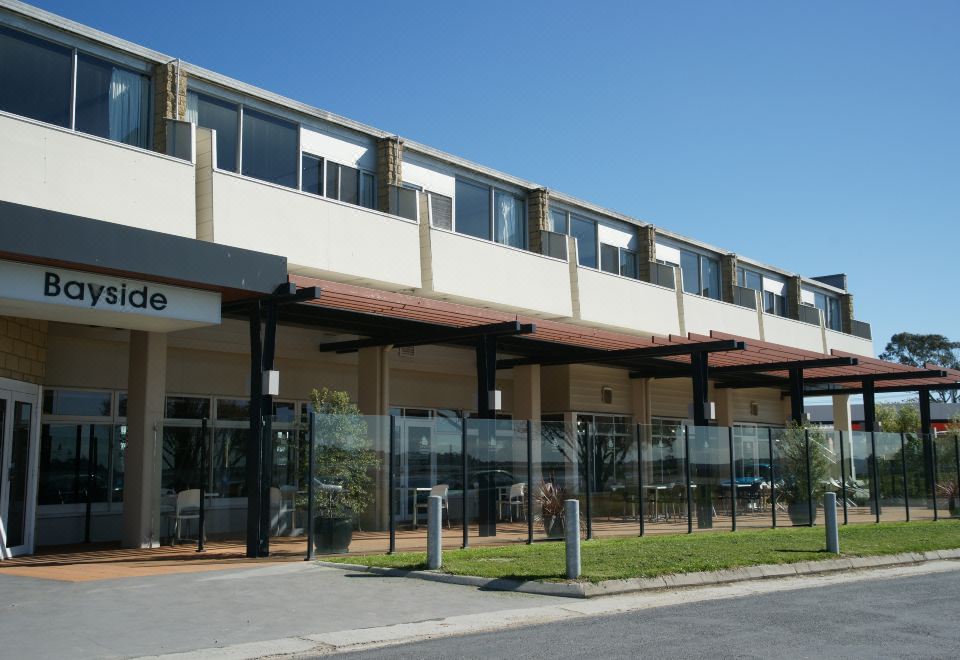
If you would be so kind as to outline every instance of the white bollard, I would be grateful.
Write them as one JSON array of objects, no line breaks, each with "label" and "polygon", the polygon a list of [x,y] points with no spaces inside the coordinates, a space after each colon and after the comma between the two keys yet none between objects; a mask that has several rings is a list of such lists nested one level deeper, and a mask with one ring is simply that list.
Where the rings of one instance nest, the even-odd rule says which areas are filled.
[{"label": "white bollard", "polygon": [[827,492],[824,497],[825,531],[826,529],[826,548],[828,552],[835,554],[840,554],[837,520],[837,509],[836,494],[832,492]]},{"label": "white bollard", "polygon": [[579,501],[574,499],[565,500],[564,507],[565,544],[566,548],[566,574],[568,579],[574,579],[579,578],[581,571],[580,533],[579,512]]},{"label": "white bollard", "polygon": [[440,568],[442,564],[442,497],[434,495],[428,498],[428,544],[427,561],[428,569],[434,570]]}]

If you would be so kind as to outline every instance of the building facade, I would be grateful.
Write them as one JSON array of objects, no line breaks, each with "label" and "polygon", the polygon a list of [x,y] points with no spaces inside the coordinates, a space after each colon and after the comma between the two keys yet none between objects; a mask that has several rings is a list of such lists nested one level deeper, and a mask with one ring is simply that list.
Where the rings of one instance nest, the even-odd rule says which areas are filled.
[{"label": "building facade", "polygon": [[[244,498],[252,387],[249,307],[290,284],[321,289],[309,314],[282,307],[270,368],[282,374],[272,405],[274,452],[295,436],[314,387],[346,390],[366,414],[444,420],[492,412],[478,397],[477,350],[457,340],[420,344],[409,338],[426,325],[459,327],[524,321],[571,347],[625,349],[652,338],[734,337],[812,354],[873,356],[869,325],[856,319],[845,276],[807,277],[749,258],[252,86],[11,0],[0,0],[0,269],[0,416],[3,420],[3,517],[8,553],[29,552],[42,545],[110,541],[136,547],[158,544],[164,495],[177,493],[191,480],[201,424],[208,424],[217,472],[208,485],[224,501]],[[497,416],[520,420],[671,426],[693,419],[690,376],[635,377],[625,366],[536,360],[497,371],[485,390],[500,392]],[[707,385],[715,424],[751,429],[783,426],[792,408],[782,386],[722,388]],[[352,352],[317,350],[321,346],[367,337],[382,338]],[[522,356],[504,342],[493,359]],[[224,512],[221,532],[243,527]]]}]

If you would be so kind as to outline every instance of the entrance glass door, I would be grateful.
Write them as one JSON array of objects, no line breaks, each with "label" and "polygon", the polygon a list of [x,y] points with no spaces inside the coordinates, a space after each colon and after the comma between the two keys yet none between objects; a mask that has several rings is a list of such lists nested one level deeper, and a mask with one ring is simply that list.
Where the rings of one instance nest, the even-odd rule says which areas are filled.
[{"label": "entrance glass door", "polygon": [[[0,389],[0,558],[32,552],[33,540],[36,490],[36,436],[35,429],[36,395],[18,391],[21,387],[15,389]],[[36,387],[4,380],[0,380],[0,387],[10,384],[29,389]]]}]

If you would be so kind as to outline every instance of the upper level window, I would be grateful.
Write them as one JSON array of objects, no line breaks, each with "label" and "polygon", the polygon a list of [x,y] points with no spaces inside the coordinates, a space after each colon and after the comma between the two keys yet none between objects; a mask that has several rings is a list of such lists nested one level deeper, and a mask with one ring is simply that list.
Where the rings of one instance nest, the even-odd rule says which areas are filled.
[{"label": "upper level window", "polygon": [[245,107],[243,112],[242,149],[241,163],[243,175],[293,188],[297,186],[298,125],[294,123]]},{"label": "upper level window", "polygon": [[526,247],[526,229],[525,204],[523,199],[503,190],[457,179],[456,188],[454,228],[457,232],[519,248]]},{"label": "upper level window", "polygon": [[316,195],[323,195],[323,159],[319,157],[304,153],[302,156],[301,171],[301,190]]},{"label": "upper level window", "polygon": [[577,241],[578,265],[591,268],[597,268],[598,262],[598,250],[597,227],[594,221],[574,216],[570,216],[570,235],[574,237]]},{"label": "upper level window", "polygon": [[452,220],[453,200],[448,196],[428,191],[430,214],[430,218],[432,226],[448,230],[452,229]]},{"label": "upper level window", "polygon": [[763,291],[763,285],[762,276],[758,273],[754,271],[740,267],[737,267],[737,282],[738,286],[759,291]]},{"label": "upper level window", "polygon": [[149,147],[149,78],[132,70],[76,50],[16,31],[0,27],[0,109],[12,113],[142,148]]},{"label": "upper level window", "polygon": [[187,99],[187,109],[186,120],[203,127],[216,131],[216,146],[217,168],[227,171],[236,172],[238,164],[239,120],[239,105],[202,94],[189,92]]},{"label": "upper level window", "polygon": [[566,212],[557,210],[551,210],[549,214],[549,226],[548,230],[557,233],[564,234],[568,234],[568,221]]},{"label": "upper level window", "polygon": [[685,292],[720,300],[720,268],[717,260],[685,250],[681,250],[681,264],[683,287]]},{"label": "upper level window", "polygon": [[837,298],[818,292],[814,292],[814,306],[822,311],[826,327],[833,330],[841,331],[842,323],[840,316],[840,304]]},{"label": "upper level window", "polygon": [[611,245],[601,243],[600,247],[601,261],[600,269],[606,272],[617,274],[635,279],[639,279],[638,264],[638,256],[636,252]]},{"label": "upper level window", "polygon": [[369,208],[376,208],[376,182],[373,174],[353,167],[332,162],[311,154],[303,153],[301,159],[301,190],[314,194]]},{"label": "upper level window", "polygon": [[764,291],[764,310],[766,313],[786,317],[787,315],[786,298],[783,296],[770,291]]}]

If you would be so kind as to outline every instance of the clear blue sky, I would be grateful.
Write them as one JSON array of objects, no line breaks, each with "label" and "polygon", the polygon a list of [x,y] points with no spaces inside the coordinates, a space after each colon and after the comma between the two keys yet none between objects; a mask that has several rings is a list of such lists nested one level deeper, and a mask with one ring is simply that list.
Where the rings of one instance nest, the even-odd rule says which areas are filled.
[{"label": "clear blue sky", "polygon": [[583,198],[750,257],[808,275],[847,272],[858,318],[872,322],[877,352],[896,331],[939,332],[960,340],[960,309],[950,291],[957,278],[952,256],[960,234],[960,1],[887,2],[481,2],[245,2],[169,0],[161,4],[96,0],[36,0],[36,6],[219,72]]}]

